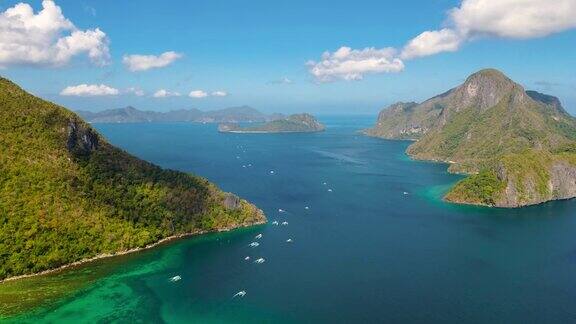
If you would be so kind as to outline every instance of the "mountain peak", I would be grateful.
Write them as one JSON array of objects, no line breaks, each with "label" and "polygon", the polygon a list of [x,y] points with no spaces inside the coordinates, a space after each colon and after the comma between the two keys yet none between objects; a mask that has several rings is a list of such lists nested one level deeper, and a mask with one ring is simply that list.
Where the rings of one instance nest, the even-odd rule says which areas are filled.
[{"label": "mountain peak", "polygon": [[483,69],[469,76],[463,84],[458,88],[454,94],[454,98],[459,107],[467,107],[474,106],[483,111],[498,104],[505,96],[518,94],[518,99],[524,98],[524,88],[510,79],[503,73],[495,69]]}]

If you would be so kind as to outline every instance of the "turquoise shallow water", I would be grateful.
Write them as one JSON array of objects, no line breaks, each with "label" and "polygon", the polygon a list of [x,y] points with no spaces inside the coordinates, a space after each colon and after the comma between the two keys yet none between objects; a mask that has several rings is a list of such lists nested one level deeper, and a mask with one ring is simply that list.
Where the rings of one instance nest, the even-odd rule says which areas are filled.
[{"label": "turquoise shallow water", "polygon": [[[145,252],[101,261],[40,280],[54,281],[79,280],[86,284],[65,296],[6,321],[25,322],[77,323],[82,322],[233,323],[251,322],[298,323],[302,322],[511,323],[573,322],[576,318],[576,201],[555,202],[517,210],[492,209],[446,204],[440,200],[443,192],[461,177],[445,173],[447,165],[410,161],[403,153],[409,142],[387,141],[361,136],[356,131],[371,124],[374,119],[361,117],[324,117],[328,131],[315,134],[218,134],[215,125],[181,124],[99,124],[95,125],[111,142],[140,157],[167,167],[201,174],[228,191],[235,192],[260,206],[272,221],[288,221],[286,226],[265,225],[254,228],[181,240]],[[249,244],[257,233],[263,233],[260,246],[252,249]],[[231,298],[240,289],[247,292],[243,298]],[[267,259],[263,264],[252,263],[258,256]],[[170,282],[169,277],[182,276],[180,281]]]}]

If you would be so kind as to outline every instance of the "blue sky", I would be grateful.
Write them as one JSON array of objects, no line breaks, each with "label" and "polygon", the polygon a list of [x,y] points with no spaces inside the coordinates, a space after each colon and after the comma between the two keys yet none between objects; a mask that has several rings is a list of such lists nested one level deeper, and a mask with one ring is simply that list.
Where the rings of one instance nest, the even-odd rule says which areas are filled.
[{"label": "blue sky", "polygon": [[[91,61],[87,51],[79,50],[55,62],[50,56],[29,58],[21,53],[3,61],[1,52],[9,47],[0,38],[0,74],[13,80],[31,92],[72,109],[100,110],[130,105],[143,109],[163,111],[180,108],[213,109],[241,105],[249,105],[266,112],[294,112],[305,111],[321,114],[376,114],[382,107],[397,101],[421,101],[459,84],[471,73],[485,67],[498,68],[525,87],[558,96],[568,111],[576,115],[576,21],[576,14],[549,11],[557,26],[526,30],[526,26],[538,25],[528,19],[516,25],[502,25],[481,19],[492,16],[489,10],[505,11],[501,8],[483,8],[487,15],[465,10],[465,1],[481,3],[490,0],[350,1],[226,1],[220,0],[198,1],[103,1],[61,0],[54,3],[75,29],[59,29],[52,43],[76,30],[82,31],[98,29],[104,34],[109,57]],[[345,53],[346,59],[354,58],[355,70],[364,59],[397,60],[403,64],[400,71],[357,70],[340,73],[321,69],[323,80],[311,72],[314,63],[319,63],[325,50],[333,54],[343,46],[350,47],[351,54]],[[133,72],[122,58],[129,55],[157,55],[172,51],[179,57],[166,66]],[[63,89],[81,84],[103,85],[118,92],[89,96],[62,95]],[[407,43],[425,31],[431,31],[434,39],[418,46],[417,54],[406,54]],[[509,6],[528,4],[541,11],[548,9],[547,0],[502,0]],[[391,54],[365,52],[353,53],[371,47],[377,50],[389,47],[397,49]],[[156,98],[152,95],[161,89],[181,96]],[[0,1],[1,12],[14,7],[19,1]],[[187,95],[195,89],[207,93],[205,98],[193,98]],[[42,1],[25,1],[37,12],[42,9]],[[347,61],[337,61],[335,69],[347,69]],[[572,11],[574,0],[560,0]],[[139,88],[145,95],[137,96],[128,88]],[[461,8],[459,17],[450,12],[452,8]],[[35,29],[22,36],[33,38]],[[448,34],[435,34],[445,28]]]}]

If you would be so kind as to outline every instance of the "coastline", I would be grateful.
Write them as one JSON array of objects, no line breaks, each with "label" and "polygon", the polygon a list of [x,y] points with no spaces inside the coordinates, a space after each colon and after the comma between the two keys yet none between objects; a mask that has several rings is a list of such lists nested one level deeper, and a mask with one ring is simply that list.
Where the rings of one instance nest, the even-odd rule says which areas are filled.
[{"label": "coastline", "polygon": [[262,220],[247,224],[241,224],[235,227],[224,228],[213,230],[199,230],[168,236],[146,246],[120,251],[113,253],[105,253],[97,255],[93,257],[87,258],[70,263],[62,265],[58,267],[34,273],[21,275],[10,277],[0,280],[0,285],[6,282],[54,273],[102,259],[125,255],[150,249],[171,241],[177,240],[189,237],[212,233],[228,232],[237,229],[260,225],[266,224],[267,220]]}]

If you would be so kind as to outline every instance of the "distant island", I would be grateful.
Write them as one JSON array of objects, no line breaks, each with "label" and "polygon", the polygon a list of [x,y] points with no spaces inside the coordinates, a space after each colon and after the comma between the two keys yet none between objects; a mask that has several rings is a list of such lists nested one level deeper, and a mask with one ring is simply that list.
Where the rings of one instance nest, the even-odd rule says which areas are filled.
[{"label": "distant island", "polygon": [[71,111],[29,94],[7,79],[0,78],[0,184],[0,211],[2,226],[0,233],[0,281],[7,278],[36,273],[99,257],[137,250],[170,238],[212,231],[221,231],[265,222],[266,218],[260,209],[233,194],[224,192],[205,179],[191,174],[165,169],[137,158],[110,144],[88,124]]},{"label": "distant island", "polygon": [[228,122],[232,123],[241,122],[267,122],[279,119],[286,118],[281,114],[266,114],[248,106],[232,107],[218,110],[208,111],[203,111],[196,109],[186,109],[174,110],[166,112],[148,111],[139,110],[133,107],[129,106],[124,108],[112,109],[96,112],[84,111],[82,110],[76,111],[82,118],[91,123],[143,123],[166,122],[189,122],[212,123],[221,123]]},{"label": "distant island", "polygon": [[449,171],[471,175],[455,185],[444,198],[451,202],[502,207],[517,207],[541,203],[546,201],[576,197],[576,119],[565,111],[557,98],[533,91],[526,91],[499,71],[492,69],[486,69],[473,74],[461,85],[421,103],[396,103],[380,112],[376,126],[365,131],[366,135],[390,139],[407,139],[416,141],[406,151],[413,159],[439,161],[450,163]]},{"label": "distant island", "polygon": [[264,125],[248,126],[241,126],[237,124],[229,123],[219,125],[218,129],[220,132],[237,133],[292,133],[315,132],[320,132],[325,130],[325,126],[316,120],[314,116],[306,113],[301,114],[294,114],[282,119],[275,120],[262,124]]}]

